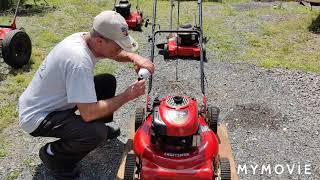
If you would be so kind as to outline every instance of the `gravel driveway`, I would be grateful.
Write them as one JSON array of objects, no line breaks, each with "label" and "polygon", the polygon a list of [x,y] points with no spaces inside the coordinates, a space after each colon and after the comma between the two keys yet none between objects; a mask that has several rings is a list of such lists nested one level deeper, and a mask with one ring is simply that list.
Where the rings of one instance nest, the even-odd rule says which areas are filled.
[{"label": "gravel driveway", "polygon": [[[215,52],[207,51],[209,60],[205,65],[208,104],[220,107],[221,111],[221,123],[227,123],[231,145],[236,161],[242,168],[247,166],[247,172],[242,169],[239,174],[240,179],[320,179],[320,141],[319,137],[320,129],[320,78],[319,74],[279,69],[270,70],[244,63],[231,63],[219,61],[209,57],[215,57]],[[41,146],[52,139],[46,138],[34,138],[24,133],[15,122],[11,127],[4,130],[3,135],[15,146],[9,146],[8,155],[0,159],[0,180],[14,172],[19,172],[18,179],[52,179],[45,170],[38,157],[38,151]],[[144,106],[145,97],[141,98],[122,107],[115,115],[115,123],[121,127],[122,135],[117,139],[104,143],[81,161],[80,166],[82,170],[80,179],[114,179],[118,168],[128,133],[127,125],[136,107]],[[176,61],[164,62],[159,55],[156,59],[156,71],[152,96],[161,96],[166,94],[181,93],[195,97],[199,99],[200,92],[199,75],[199,66],[197,61],[182,60],[178,62],[179,82],[175,82],[175,69]],[[118,92],[122,91],[137,78],[134,71],[125,64],[119,64],[116,74],[118,83]],[[140,50],[141,55],[148,57],[150,53],[145,34],[134,33],[143,46]],[[270,164],[271,172],[267,173],[261,169]],[[252,167],[256,168],[254,172]]]}]

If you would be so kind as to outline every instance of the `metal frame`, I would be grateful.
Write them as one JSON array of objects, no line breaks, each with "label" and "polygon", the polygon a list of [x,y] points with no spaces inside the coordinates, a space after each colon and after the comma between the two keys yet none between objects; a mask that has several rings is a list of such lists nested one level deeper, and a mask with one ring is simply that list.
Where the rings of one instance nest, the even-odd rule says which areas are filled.
[{"label": "metal frame", "polygon": [[18,0],[17,3],[15,12],[14,17],[12,21],[11,25],[0,25],[0,27],[5,28],[9,28],[16,29],[16,18],[18,10],[20,4],[20,0]]},{"label": "metal frame", "polygon": [[[150,39],[151,43],[151,61],[154,62],[155,54],[154,56],[155,51],[155,47],[156,35],[160,33],[177,33],[181,32],[192,33],[197,33],[200,46],[200,69],[201,87],[201,91],[203,95],[203,101],[204,107],[205,109],[206,103],[205,93],[204,76],[204,67],[203,46],[203,41],[202,20],[202,0],[198,0],[197,5],[198,3],[199,18],[199,22],[200,30],[187,30],[189,31],[183,30],[161,30],[155,31],[156,27],[157,5],[157,0],[154,0],[153,11],[153,19],[151,25],[152,23],[152,34]],[[153,80],[152,75],[151,75],[149,79],[149,82],[147,99],[150,99],[149,94],[151,93]],[[178,5],[178,11],[179,9],[179,5]],[[180,1],[178,0],[178,4]],[[171,10],[171,14],[172,16],[172,12]],[[172,19],[171,22],[172,24]]]}]

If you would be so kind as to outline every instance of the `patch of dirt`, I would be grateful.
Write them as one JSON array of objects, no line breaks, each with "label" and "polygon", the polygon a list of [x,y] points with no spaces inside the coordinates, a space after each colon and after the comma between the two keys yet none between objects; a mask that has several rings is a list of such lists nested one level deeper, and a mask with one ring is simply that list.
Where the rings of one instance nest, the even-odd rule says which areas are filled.
[{"label": "patch of dirt", "polygon": [[224,117],[224,121],[228,123],[228,127],[235,129],[241,127],[245,129],[265,128],[267,129],[276,130],[281,129],[282,125],[287,122],[288,119],[283,115],[275,110],[267,106],[266,103],[261,104],[257,103],[249,103],[245,104],[240,104],[235,106],[234,108],[230,109],[226,116]]}]

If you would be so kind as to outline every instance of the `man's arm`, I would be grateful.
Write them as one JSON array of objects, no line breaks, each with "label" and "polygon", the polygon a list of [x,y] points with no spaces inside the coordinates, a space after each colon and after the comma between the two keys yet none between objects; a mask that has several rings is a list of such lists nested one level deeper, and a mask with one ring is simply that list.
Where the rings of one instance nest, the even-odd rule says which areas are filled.
[{"label": "man's arm", "polygon": [[98,102],[94,103],[77,103],[77,106],[80,112],[81,117],[87,122],[101,118],[109,116],[123,105],[131,100],[132,100],[144,94],[145,92],[145,80],[141,80],[134,83],[130,86],[122,93],[112,98],[104,100],[99,100]]},{"label": "man's arm", "polygon": [[125,51],[120,49],[115,55],[110,58],[114,59],[115,61],[122,62],[132,62],[139,68],[137,69],[144,68],[145,68],[149,70],[152,75],[154,72],[154,66],[152,62],[148,59],[141,56],[137,54]]}]

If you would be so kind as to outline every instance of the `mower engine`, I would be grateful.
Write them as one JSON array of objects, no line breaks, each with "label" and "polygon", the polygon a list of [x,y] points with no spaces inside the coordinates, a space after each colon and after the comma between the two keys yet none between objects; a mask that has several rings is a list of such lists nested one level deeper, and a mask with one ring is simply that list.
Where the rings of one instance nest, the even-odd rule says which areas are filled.
[{"label": "mower engine", "polygon": [[117,12],[123,16],[124,17],[128,17],[130,15],[130,11],[131,5],[127,0],[121,0],[117,6],[115,6],[116,12]]},{"label": "mower engine", "polygon": [[[168,98],[164,100],[162,104],[157,99],[154,103],[153,118],[152,125],[151,142],[158,145],[161,149],[168,150],[174,152],[178,152],[186,150],[191,150],[192,146],[193,135],[197,134],[199,124],[197,116],[197,105],[194,100],[179,96],[168,97]],[[173,138],[167,138],[171,136]],[[179,131],[176,129],[179,128]]]},{"label": "mower engine", "polygon": [[137,131],[134,138],[134,151],[138,158],[137,167],[137,171],[140,179],[153,180],[168,180],[181,179],[194,180],[199,179],[208,180],[212,180],[216,173],[214,168],[217,164],[218,160],[218,142],[215,134],[206,123],[205,117],[198,113],[197,103],[195,99],[185,96],[167,96],[160,100],[155,99],[153,103],[153,111]]},{"label": "mower engine", "polygon": [[[178,46],[192,46],[199,43],[198,40],[198,34],[194,33],[188,33],[180,32],[182,33],[178,33]],[[192,24],[187,24],[185,25],[181,25],[178,30],[184,31],[187,30],[198,30],[198,28],[192,26]]]},{"label": "mower engine", "polygon": [[118,5],[115,5],[115,11],[122,15],[125,19],[127,23],[129,28],[132,29],[140,31],[143,29],[141,29],[143,21],[143,16],[142,12],[137,9],[136,11],[132,12],[131,11],[131,5],[128,0],[120,0]]}]

